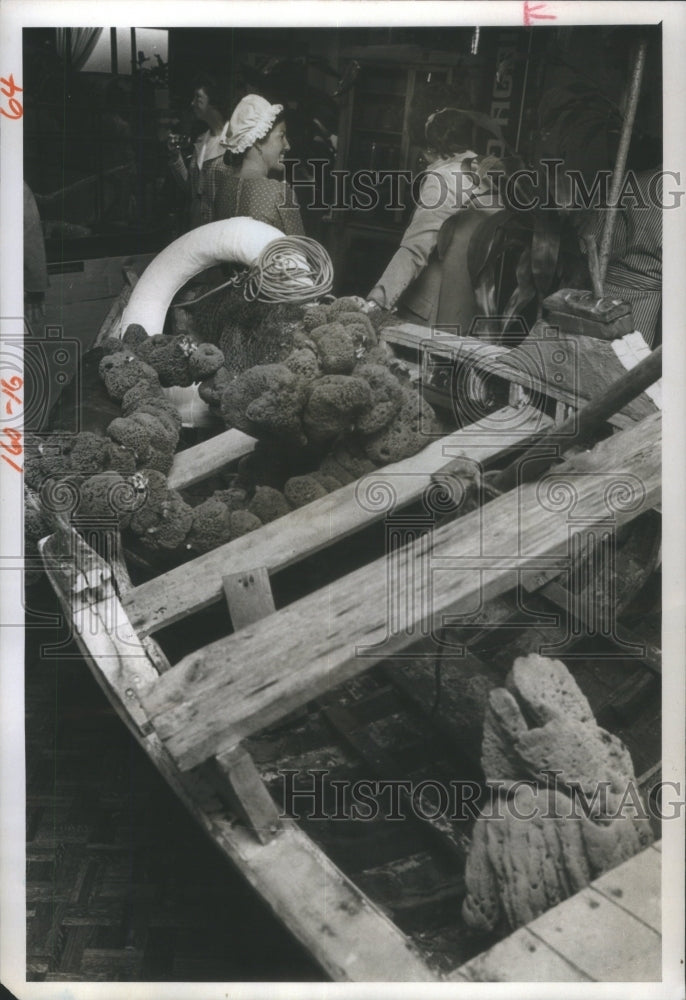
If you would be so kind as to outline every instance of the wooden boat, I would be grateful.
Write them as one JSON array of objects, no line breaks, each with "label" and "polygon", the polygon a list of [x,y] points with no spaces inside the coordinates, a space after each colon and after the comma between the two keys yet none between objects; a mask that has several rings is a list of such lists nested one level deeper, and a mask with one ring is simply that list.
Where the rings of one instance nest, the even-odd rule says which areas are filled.
[{"label": "wooden boat", "polygon": [[[545,343],[542,364],[520,363],[527,355],[452,336],[424,341],[426,331],[402,325],[385,334],[437,401],[454,398],[436,373],[471,381],[457,429],[433,441],[419,454],[354,482],[258,530],[153,578],[136,581],[136,566],[127,567],[116,530],[93,545],[67,527],[40,543],[45,567],[89,667],[126,725],[200,824],[334,981],[584,980],[659,979],[659,843],[500,942],[470,933],[460,919],[470,821],[453,821],[433,807],[431,782],[479,776],[478,730],[465,697],[465,680],[503,677],[516,655],[544,645],[568,663],[601,723],[621,734],[633,756],[640,789],[648,792],[659,770],[659,651],[644,622],[636,630],[636,597],[654,569],[659,532],[660,412],[654,398],[642,395],[609,419],[614,432],[565,466],[565,475],[551,473],[494,497],[480,474],[506,462],[555,422],[565,420],[597,386],[579,379],[579,366],[598,371],[579,338],[572,359],[547,359]],[[338,819],[329,800],[323,814],[292,819],[283,801],[290,775],[306,776],[305,791],[325,772],[328,782],[367,778],[426,782],[420,810],[408,810],[408,821]],[[169,482],[179,490],[195,484],[251,449],[253,441],[237,431],[228,431],[177,455]],[[602,549],[603,531],[617,538],[621,562],[596,579],[591,554]],[[614,588],[613,606],[632,611],[632,620],[591,620],[598,592]],[[436,630],[447,627],[462,655],[436,660]],[[596,341],[589,350],[616,358],[611,345]],[[617,946],[599,955],[610,933]]]}]

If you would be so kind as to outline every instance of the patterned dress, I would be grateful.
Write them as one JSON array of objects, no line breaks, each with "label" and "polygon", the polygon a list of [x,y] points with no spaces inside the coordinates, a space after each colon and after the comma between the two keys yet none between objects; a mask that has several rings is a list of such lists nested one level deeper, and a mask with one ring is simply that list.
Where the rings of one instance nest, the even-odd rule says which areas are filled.
[{"label": "patterned dress", "polygon": [[237,172],[222,174],[214,203],[214,220],[245,216],[267,223],[282,231],[286,236],[304,236],[304,230],[298,205],[292,190],[286,182],[260,177],[241,178]]}]

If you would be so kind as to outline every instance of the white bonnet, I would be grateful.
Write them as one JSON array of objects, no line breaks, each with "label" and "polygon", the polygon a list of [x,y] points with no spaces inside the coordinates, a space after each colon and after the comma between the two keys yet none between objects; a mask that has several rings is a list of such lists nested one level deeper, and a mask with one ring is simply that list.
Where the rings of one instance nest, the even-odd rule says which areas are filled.
[{"label": "white bonnet", "polygon": [[238,154],[245,152],[258,140],[265,137],[273,126],[275,120],[283,110],[283,106],[279,104],[272,105],[262,97],[256,94],[249,94],[240,101],[234,110],[229,121],[226,126],[220,140],[222,144],[227,147],[230,152]]}]

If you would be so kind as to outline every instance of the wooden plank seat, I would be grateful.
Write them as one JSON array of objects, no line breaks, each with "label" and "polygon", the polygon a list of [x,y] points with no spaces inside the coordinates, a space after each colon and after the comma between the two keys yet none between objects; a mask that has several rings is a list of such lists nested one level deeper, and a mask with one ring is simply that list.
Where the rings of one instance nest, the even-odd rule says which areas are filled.
[{"label": "wooden plank seat", "polygon": [[208,440],[179,452],[175,455],[172,467],[168,477],[168,488],[179,489],[196,484],[209,476],[220,468],[229,464],[250,453],[255,448],[256,440],[250,436],[234,428],[216,435]]},{"label": "wooden plank seat", "polygon": [[[256,531],[227,543],[128,592],[122,601],[139,635],[149,634],[223,599],[222,577],[229,570],[234,573],[264,565],[270,573],[281,570],[387,516],[390,509],[382,504],[362,503],[365,492],[373,497],[375,483],[382,492],[391,483],[395,495],[394,510],[416,501],[431,482],[433,476],[455,457],[462,455],[479,464],[485,463],[520,445],[550,426],[550,419],[533,408],[506,407],[475,424],[434,441],[416,455],[378,470],[268,524]],[[179,475],[175,480],[177,488],[189,483]],[[218,448],[214,451],[215,461],[220,453]]]},{"label": "wooden plank seat", "polygon": [[[413,542],[271,615],[261,621],[189,655],[143,692],[142,700],[155,729],[181,770],[186,770],[227,749],[330,688],[402,650],[436,624],[449,624],[451,613],[464,612],[516,586],[521,571],[559,567],[562,573],[569,558],[570,540],[601,519],[620,527],[658,502],[660,491],[660,413],[655,414],[626,432],[616,434],[580,456],[578,466],[519,488]],[[403,622],[393,622],[394,581],[403,593],[406,616]],[[614,489],[621,493],[613,507],[608,506]]]}]

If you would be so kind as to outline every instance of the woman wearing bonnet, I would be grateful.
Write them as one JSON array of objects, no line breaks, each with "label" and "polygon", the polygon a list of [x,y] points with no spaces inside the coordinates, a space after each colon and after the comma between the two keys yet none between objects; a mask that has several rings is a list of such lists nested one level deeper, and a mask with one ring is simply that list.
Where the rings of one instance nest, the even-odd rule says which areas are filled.
[{"label": "woman wearing bonnet", "polygon": [[287,137],[282,104],[271,104],[259,95],[251,94],[239,101],[231,117],[222,143],[227,149],[223,162],[232,168],[221,176],[214,203],[214,219],[218,220],[241,216],[247,216],[274,226],[288,236],[304,236],[304,231],[299,209],[292,189],[285,181],[271,178],[270,173],[283,174],[285,155],[290,149]]}]

